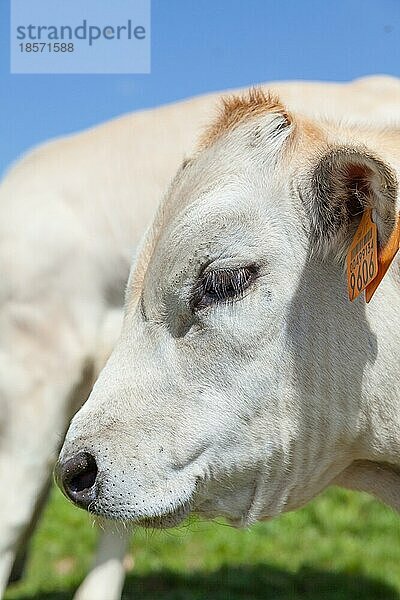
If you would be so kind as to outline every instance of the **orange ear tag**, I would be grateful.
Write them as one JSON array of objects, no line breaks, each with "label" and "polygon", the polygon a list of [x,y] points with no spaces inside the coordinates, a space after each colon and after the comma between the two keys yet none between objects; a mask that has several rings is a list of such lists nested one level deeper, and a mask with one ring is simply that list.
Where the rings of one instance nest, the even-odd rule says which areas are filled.
[{"label": "orange ear tag", "polygon": [[371,299],[390,266],[397,253],[400,248],[400,217],[398,217],[396,226],[385,247],[379,250],[378,255],[378,271],[377,275],[367,287],[365,292],[366,302],[368,303]]},{"label": "orange ear tag", "polygon": [[347,273],[348,291],[350,302],[359,296],[362,291],[377,277],[378,271],[377,225],[372,221],[371,214],[371,209],[365,210],[350,247],[347,256]]}]

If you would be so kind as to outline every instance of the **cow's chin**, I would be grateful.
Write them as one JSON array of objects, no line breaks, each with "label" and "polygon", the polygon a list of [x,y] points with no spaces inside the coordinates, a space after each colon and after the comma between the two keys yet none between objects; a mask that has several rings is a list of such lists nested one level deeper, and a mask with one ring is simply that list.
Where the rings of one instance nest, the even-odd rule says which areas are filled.
[{"label": "cow's chin", "polygon": [[173,510],[146,515],[133,517],[122,509],[116,509],[112,507],[103,508],[101,505],[93,505],[87,510],[101,523],[102,520],[113,521],[117,523],[120,522],[133,527],[140,527],[150,529],[166,529],[175,527],[179,525],[190,515],[191,511],[190,502],[183,502],[175,507]]},{"label": "cow's chin", "polygon": [[138,520],[135,524],[140,527],[154,529],[166,529],[175,527],[179,525],[189,516],[190,512],[190,503],[184,503],[172,511],[155,517],[143,518]]},{"label": "cow's chin", "polygon": [[171,481],[160,494],[161,485],[145,491],[139,492],[143,489],[143,485],[137,485],[136,489],[112,487],[108,481],[99,486],[99,493],[97,497],[87,508],[88,512],[93,515],[96,519],[119,522],[129,527],[139,527],[151,529],[165,529],[178,526],[190,515],[194,507],[197,488],[197,480],[193,478],[180,485]]}]

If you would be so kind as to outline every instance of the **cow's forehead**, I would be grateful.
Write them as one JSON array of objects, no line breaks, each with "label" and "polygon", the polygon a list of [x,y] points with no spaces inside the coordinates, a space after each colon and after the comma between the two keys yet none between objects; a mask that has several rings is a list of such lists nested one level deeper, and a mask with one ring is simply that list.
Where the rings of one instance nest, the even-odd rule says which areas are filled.
[{"label": "cow's forehead", "polygon": [[[136,297],[142,290],[146,272],[152,261],[158,259],[160,246],[167,238],[173,243],[174,228],[178,226],[191,228],[201,218],[211,220],[225,211],[231,215],[240,212],[243,200],[250,200],[255,188],[261,180],[272,188],[274,183],[287,181],[289,177],[290,158],[285,151],[294,126],[287,121],[287,115],[276,111],[269,111],[264,107],[256,115],[247,114],[241,120],[214,137],[213,143],[200,149],[192,159],[186,160],[173,181],[161,205],[155,220],[137,260],[128,285],[128,293]],[[248,211],[254,210],[255,204],[247,201]],[[186,236],[190,245],[190,236]]]},{"label": "cow's forehead", "polygon": [[270,112],[265,112],[254,117],[249,116],[236,125],[218,134],[214,133],[214,142],[206,147],[201,146],[199,151],[191,158],[184,161],[174,180],[164,201],[162,209],[164,213],[164,224],[169,222],[179,213],[183,211],[196,200],[201,199],[213,210],[215,196],[213,192],[218,190],[222,193],[224,189],[249,182],[249,177],[254,178],[258,174],[263,173],[268,179],[278,164],[288,162],[283,152],[286,141],[292,130],[280,113]]},{"label": "cow's forehead", "polygon": [[276,211],[271,205],[269,209],[264,205],[273,203],[265,199],[273,196],[272,187],[267,185],[261,199],[259,193],[259,189],[249,175],[246,179],[242,178],[211,189],[193,200],[166,225],[159,238],[153,257],[153,262],[164,261],[168,256],[168,263],[176,262],[176,268],[187,263],[189,258],[195,256],[199,260],[212,260],[218,256],[226,254],[234,256],[247,246],[254,233],[267,220],[268,214],[274,215]]}]

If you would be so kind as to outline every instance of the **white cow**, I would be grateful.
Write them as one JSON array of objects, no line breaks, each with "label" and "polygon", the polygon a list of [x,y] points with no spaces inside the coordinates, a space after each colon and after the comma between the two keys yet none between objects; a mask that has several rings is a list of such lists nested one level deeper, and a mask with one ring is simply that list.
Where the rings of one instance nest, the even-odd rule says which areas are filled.
[{"label": "white cow", "polygon": [[127,287],[124,321],[119,339],[87,402],[72,420],[57,466],[57,477],[68,498],[100,517],[151,527],[169,527],[178,524],[192,511],[208,518],[223,516],[236,526],[244,526],[301,507],[329,485],[338,484],[371,492],[395,508],[400,508],[400,379],[398,351],[400,344],[400,288],[399,265],[396,261],[368,306],[362,297],[352,304],[348,299],[343,260],[364,211],[371,208],[382,249],[394,232],[399,209],[400,130],[310,118],[289,109],[275,96],[257,90],[225,101],[222,113],[203,136],[198,150],[180,168],[134,261]]},{"label": "white cow", "polygon": [[[307,307],[309,289],[301,286],[310,274],[304,249],[308,212],[300,201],[295,214],[288,196],[296,164],[311,173],[313,151],[322,151],[331,127],[301,120],[287,123],[278,111],[258,111],[249,119],[244,104],[231,124],[229,115],[214,128],[205,148],[180,174],[158,219],[162,229],[153,228],[130,281],[124,334],[87,407],[74,422],[63,454],[67,458],[80,452],[76,468],[84,468],[103,487],[93,511],[124,519],[163,517],[162,524],[182,518],[196,498],[196,509],[207,514],[224,514],[240,524],[259,518],[268,485],[268,516],[304,502],[332,480],[327,462],[338,442],[328,421],[325,453],[314,440],[335,407],[338,427],[346,405],[343,390],[343,380],[351,371],[355,388],[370,384],[381,364],[390,365],[361,313],[360,303],[351,308],[344,301],[341,286],[328,300],[330,309],[337,311],[323,327],[343,316],[363,327],[367,355],[363,364],[358,345],[354,343],[355,369],[343,345],[346,370],[317,380],[320,364],[330,364],[330,347],[325,338],[320,354],[313,356],[306,341],[317,336],[319,321],[313,310],[320,306],[332,281],[325,276],[319,301],[296,313],[302,299]],[[2,275],[0,346],[0,480],[3,495],[0,516],[0,597],[18,552],[42,503],[51,467],[71,415],[86,398],[98,370],[119,335],[122,295],[133,250],[167,183],[185,153],[191,151],[198,131],[213,109],[216,96],[209,96],[122,118],[85,133],[46,146],[29,155],[8,174],[0,190],[0,256]],[[310,116],[318,113],[359,123],[388,124],[399,117],[400,84],[396,79],[376,77],[345,84],[284,83],[273,85],[290,109]],[[106,530],[93,571],[76,596],[82,600],[119,598],[122,582],[122,560],[126,542]],[[220,243],[225,263],[197,282],[198,304],[182,310],[195,267],[210,259]],[[240,302],[215,304],[210,296],[224,294],[228,288],[246,296]],[[344,449],[355,432],[350,413],[340,436]],[[290,471],[293,464],[298,466],[290,494],[278,468]],[[300,150],[282,163],[280,154],[295,138]],[[106,489],[114,475],[117,489],[128,498],[122,504]],[[239,481],[234,506],[222,479]],[[297,443],[301,451],[304,434],[310,437],[310,458],[293,452]],[[159,497],[150,499],[146,491],[151,482],[146,469],[151,469]],[[351,476],[362,480],[374,466],[367,463]],[[357,138],[361,129],[335,128],[338,140],[342,131]],[[387,314],[391,277],[382,287]],[[319,261],[316,257],[310,286],[316,286]],[[318,450],[321,468],[316,470],[311,450]],[[259,255],[242,260],[257,242]],[[97,447],[90,434],[102,431],[101,442]],[[200,297],[202,285],[210,288],[208,301]],[[318,399],[318,411],[312,415],[313,431],[306,426]],[[304,477],[311,465],[310,486],[304,489]],[[241,444],[232,445],[232,433],[242,435]],[[266,455],[261,456],[253,436],[257,435]],[[139,459],[148,449],[149,461],[146,468]],[[103,444],[109,438],[110,456],[105,458]],[[346,332],[348,339],[362,335],[357,330]],[[313,362],[304,369],[297,356]],[[96,419],[89,427],[85,416],[89,412]],[[371,423],[363,423],[361,410],[358,432]],[[338,451],[337,467],[347,462]],[[368,359],[379,348],[374,367]],[[241,265],[234,263],[235,252],[242,255]],[[256,230],[263,222],[274,229]],[[73,498],[85,507],[88,498]],[[388,144],[382,133],[384,159]],[[384,318],[376,335],[385,332]],[[103,413],[99,408],[104,401],[110,401]],[[137,460],[136,477],[129,471]],[[382,480],[388,471],[379,466]],[[126,462],[126,479],[120,475]],[[260,353],[253,357],[255,342]],[[125,345],[132,336],[129,353]],[[336,391],[337,404],[330,404]],[[379,307],[379,297],[370,308]],[[114,447],[116,438],[124,445]],[[265,395],[266,381],[271,395]]]}]

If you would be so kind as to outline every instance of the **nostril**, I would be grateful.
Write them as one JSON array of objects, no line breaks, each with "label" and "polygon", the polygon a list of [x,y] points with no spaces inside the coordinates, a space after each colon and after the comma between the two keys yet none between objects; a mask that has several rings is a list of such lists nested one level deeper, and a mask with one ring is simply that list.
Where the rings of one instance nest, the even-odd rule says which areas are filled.
[{"label": "nostril", "polygon": [[82,463],[82,470],[79,471],[74,475],[67,481],[68,486],[71,491],[77,493],[82,492],[83,490],[92,488],[95,482],[97,475],[97,466],[94,458],[87,453],[84,466]]},{"label": "nostril", "polygon": [[87,508],[91,502],[95,499],[96,495],[96,486],[95,486],[98,470],[96,462],[93,456],[87,452],[81,452],[65,462],[59,465],[56,470],[56,476],[59,483],[65,494],[75,503],[84,508]]}]

